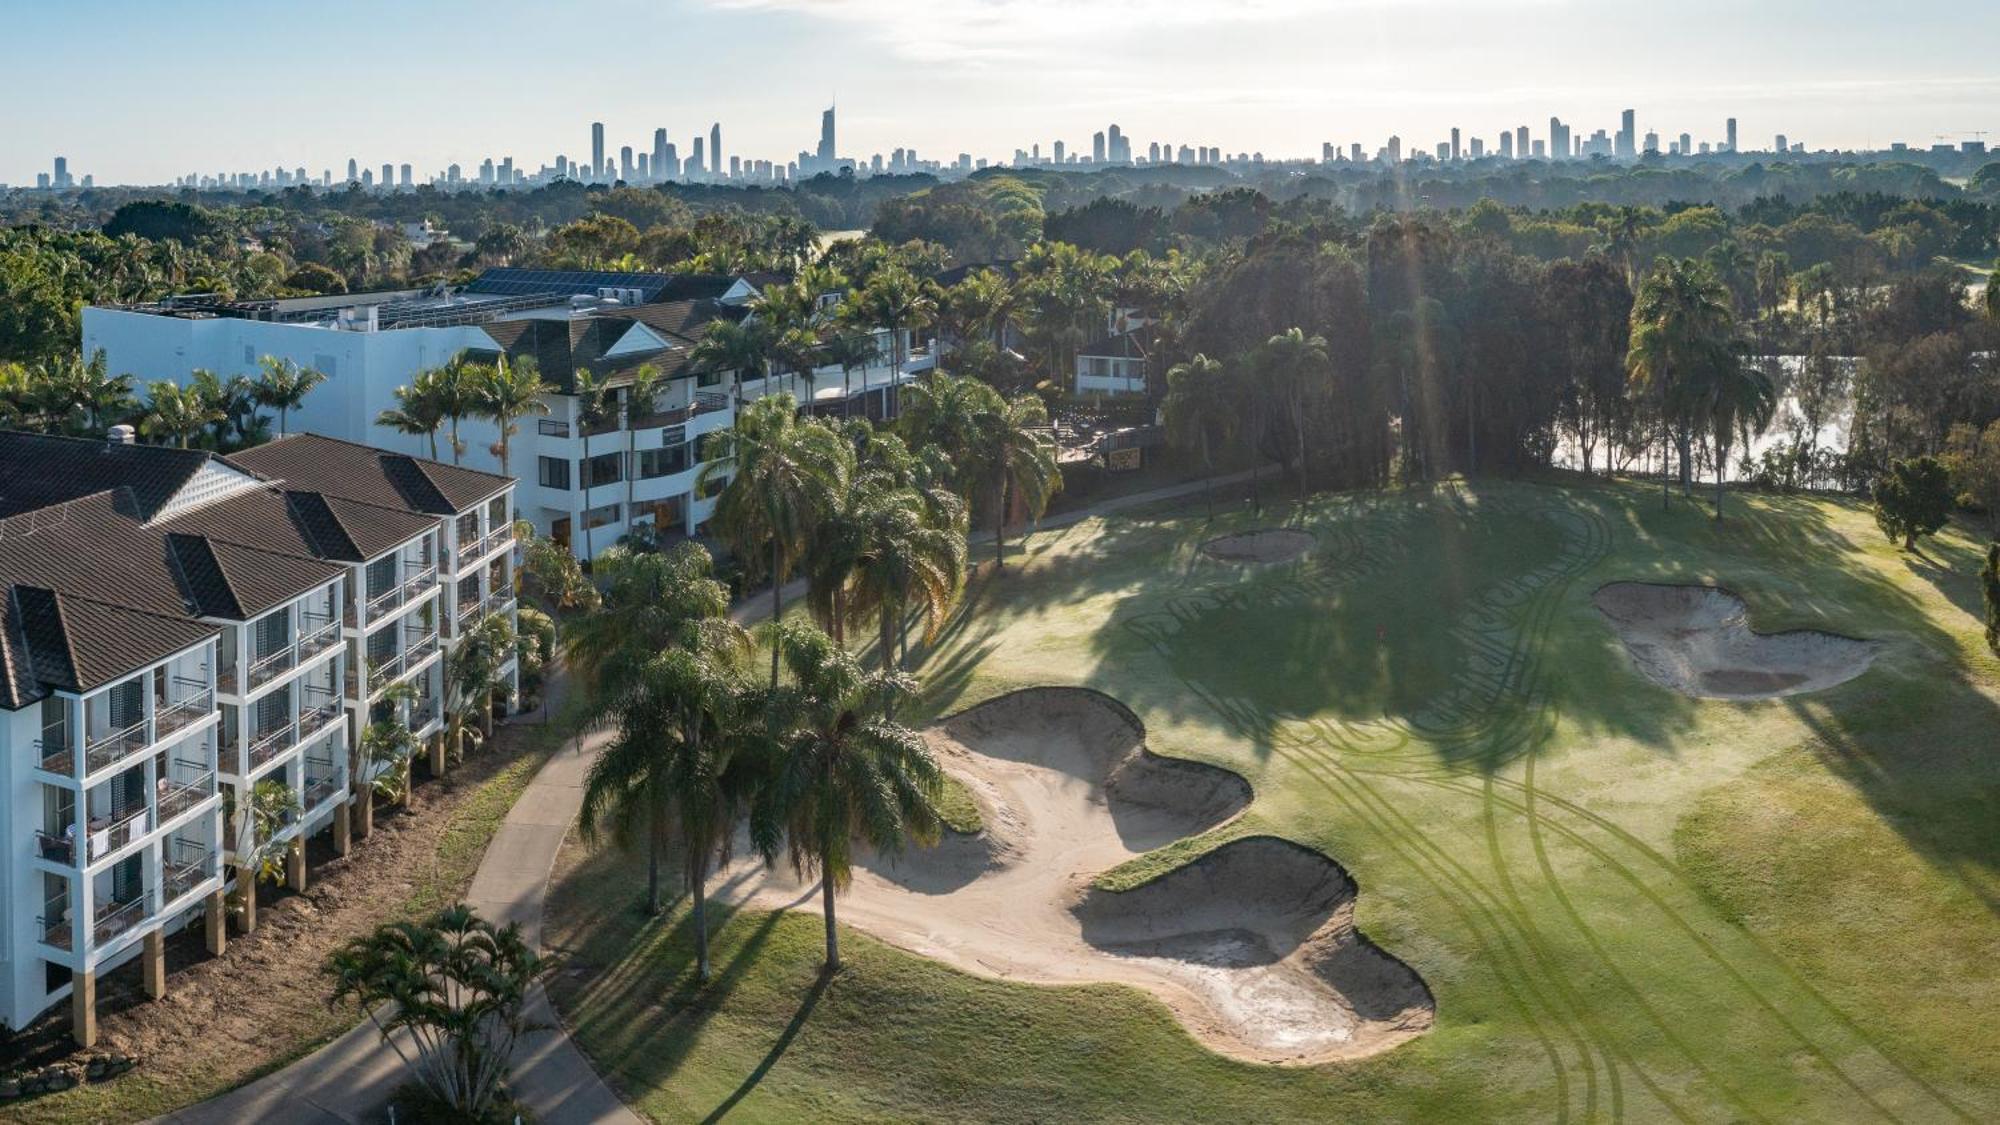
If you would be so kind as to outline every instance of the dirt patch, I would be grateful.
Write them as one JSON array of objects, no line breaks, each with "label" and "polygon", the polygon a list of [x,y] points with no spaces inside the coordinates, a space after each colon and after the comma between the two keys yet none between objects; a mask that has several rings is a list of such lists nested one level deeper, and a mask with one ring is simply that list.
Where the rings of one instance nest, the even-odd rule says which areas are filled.
[{"label": "dirt patch", "polygon": [[1309,532],[1288,528],[1267,528],[1227,535],[1206,541],[1200,546],[1203,553],[1216,560],[1234,563],[1265,564],[1286,561],[1303,556],[1314,547],[1316,541]]},{"label": "dirt patch", "polygon": [[1880,646],[1871,642],[1808,629],[1763,635],[1749,628],[1744,602],[1730,591],[1717,587],[1619,582],[1600,587],[1593,599],[1599,610],[1610,620],[1637,668],[1650,680],[1692,697],[1740,700],[1769,699],[1825,689],[1858,676],[1870,666]]},{"label": "dirt patch", "polygon": [[[1299,1063],[1372,1054],[1426,1029],[1432,1020],[1429,996],[1410,969],[1367,944],[1352,928],[1353,884],[1337,866],[1316,852],[1265,836],[1239,840],[1129,892],[1093,890],[1095,877],[1143,852],[1224,825],[1249,805],[1253,793],[1240,775],[1205,764],[1159,757],[1146,749],[1143,724],[1117,700],[1087,689],[1039,688],[1013,693],[965,711],[926,733],[944,765],[974,795],[986,826],[978,835],[953,835],[937,848],[869,859],[841,903],[841,919],[907,949],[985,976],[1042,983],[1114,981],[1142,987],[1165,1001],[1187,1028],[1217,1051],[1258,1061]],[[817,904],[811,884],[743,862],[722,876],[720,894],[776,906]]]},{"label": "dirt patch", "polygon": [[[100,1048],[140,1055],[140,1069],[108,1086],[79,1091],[17,1108],[34,1121],[39,1110],[60,1119],[132,1120],[213,1095],[253,1077],[355,1023],[352,1010],[327,1010],[328,980],[318,971],[329,951],[384,922],[404,916],[414,902],[429,910],[450,904],[468,885],[493,824],[472,815],[476,802],[493,797],[487,783],[538,747],[540,728],[518,724],[501,729],[494,749],[471,756],[441,780],[423,781],[423,764],[408,808],[376,806],[374,830],[344,857],[334,856],[325,832],[308,843],[308,889],[299,895],[267,885],[260,888],[259,928],[249,935],[232,932],[223,957],[207,956],[198,922],[167,941],[167,995],[157,1002],[145,998],[136,960],[99,981]],[[13,1039],[17,1049],[33,1043],[48,1051],[67,1052],[68,1007],[65,1002]],[[476,833],[462,842],[447,836]],[[125,1097],[144,1100],[128,1109]]]}]

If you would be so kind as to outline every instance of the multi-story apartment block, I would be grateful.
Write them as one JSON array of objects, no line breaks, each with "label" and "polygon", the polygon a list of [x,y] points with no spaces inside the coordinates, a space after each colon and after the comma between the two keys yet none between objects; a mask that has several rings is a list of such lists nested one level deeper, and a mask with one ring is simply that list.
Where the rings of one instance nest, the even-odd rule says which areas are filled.
[{"label": "multi-story apartment block", "polygon": [[[82,346],[86,354],[102,350],[112,371],[186,382],[195,369],[255,375],[261,356],[286,357],[329,376],[290,417],[293,429],[419,455],[429,450],[429,440],[376,425],[375,420],[419,372],[462,356],[485,361],[532,359],[553,392],[545,397],[547,413],[518,420],[507,468],[519,479],[519,511],[536,529],[576,548],[600,551],[644,523],[666,537],[696,533],[713,511],[713,495],[695,494],[706,434],[731,426],[739,403],[767,393],[792,392],[807,410],[883,417],[894,413],[896,389],[934,362],[910,331],[877,331],[876,361],[848,371],[835,366],[742,379],[738,371],[698,369],[694,349],[715,325],[754,317],[753,300],[775,277],[493,269],[464,287],[252,302],[180,297],[148,305],[84,310]],[[500,470],[497,427],[488,420],[462,419],[463,463],[484,470]],[[614,418],[585,430],[578,412],[578,375],[585,372],[620,399]],[[666,375],[666,389],[640,412],[623,409],[633,374],[647,364]]]},{"label": "multi-story apartment block", "polygon": [[[0,894],[0,1021],[16,1029],[67,996],[79,1041],[95,1039],[95,985],[99,975],[139,957],[147,990],[165,991],[163,939],[200,918],[210,951],[221,952],[231,890],[240,929],[256,927],[255,866],[281,856],[294,889],[305,884],[305,839],[329,831],[336,851],[348,850],[357,811],[365,834],[372,804],[359,736],[368,722],[385,718],[387,685],[406,680],[418,689],[403,716],[441,765],[445,653],[476,613],[512,613],[512,482],[506,478],[316,437],[299,436],[233,456],[133,444],[125,426],[107,442],[0,431]],[[253,813],[260,790],[278,798],[275,812]]]}]

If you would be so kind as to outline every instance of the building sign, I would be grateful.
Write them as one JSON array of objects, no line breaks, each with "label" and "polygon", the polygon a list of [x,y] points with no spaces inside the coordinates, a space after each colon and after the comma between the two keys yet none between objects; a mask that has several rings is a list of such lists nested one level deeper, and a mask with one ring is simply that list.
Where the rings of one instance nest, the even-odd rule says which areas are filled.
[{"label": "building sign", "polygon": [[1141,468],[1142,449],[1136,447],[1111,450],[1107,455],[1107,467],[1110,472],[1133,471]]}]

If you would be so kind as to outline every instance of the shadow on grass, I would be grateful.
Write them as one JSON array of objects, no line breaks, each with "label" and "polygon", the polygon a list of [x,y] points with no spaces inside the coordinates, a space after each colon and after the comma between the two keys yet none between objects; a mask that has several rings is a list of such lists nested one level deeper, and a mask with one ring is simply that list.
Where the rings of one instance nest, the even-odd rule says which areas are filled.
[{"label": "shadow on grass", "polygon": [[815,1011],[831,980],[831,974],[823,971],[815,980],[797,1011],[764,1057],[736,1089],[702,1120],[706,1123],[718,1122],[759,1085],[785,1053]]}]

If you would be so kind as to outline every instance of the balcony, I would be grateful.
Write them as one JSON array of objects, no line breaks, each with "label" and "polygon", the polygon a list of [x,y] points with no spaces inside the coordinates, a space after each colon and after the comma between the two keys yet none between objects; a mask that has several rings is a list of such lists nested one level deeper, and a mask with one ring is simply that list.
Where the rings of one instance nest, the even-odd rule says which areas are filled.
[{"label": "balcony", "polygon": [[296,666],[299,659],[298,650],[295,645],[290,645],[259,658],[249,666],[246,679],[249,688],[253,690],[267,683]]},{"label": "balcony", "polygon": [[329,691],[322,693],[308,690],[308,699],[323,698],[322,702],[314,703],[308,702],[301,712],[298,720],[299,740],[303,742],[323,731],[339,719],[342,710],[340,699]]},{"label": "balcony", "polygon": [[68,896],[65,892],[46,900],[42,914],[36,919],[40,938],[44,944],[68,951],[72,945],[72,932]]},{"label": "balcony", "polygon": [[52,833],[38,830],[34,833],[37,844],[37,855],[42,859],[65,866],[75,866],[75,842],[72,836],[60,833]]},{"label": "balcony", "polygon": [[86,775],[105,769],[142,750],[153,742],[149,720],[142,719],[131,726],[88,740],[85,751]]},{"label": "balcony", "polygon": [[340,620],[331,615],[320,616],[308,615],[302,623],[304,631],[298,643],[301,663],[337,645],[341,638]]},{"label": "balcony", "polygon": [[249,743],[247,770],[253,773],[299,741],[299,722],[295,720],[257,736]]},{"label": "balcony", "polygon": [[158,805],[158,815],[161,823],[167,823],[198,805],[216,793],[217,772],[211,769],[200,774],[191,780],[181,781],[162,779]]},{"label": "balcony", "polygon": [[156,742],[193,725],[215,711],[215,695],[205,682],[175,676],[176,683],[186,689],[193,689],[196,693],[173,703],[156,698],[154,722]]},{"label": "balcony", "polygon": [[420,665],[438,650],[438,638],[435,632],[431,632],[398,653],[374,666],[369,673],[369,691],[371,698],[392,682],[399,679]]},{"label": "balcony", "polygon": [[99,945],[107,943],[137,926],[148,917],[147,899],[143,892],[129,901],[122,903],[107,903],[98,912],[93,929],[93,943]]},{"label": "balcony", "polygon": [[73,741],[67,726],[58,726],[44,729],[43,738],[36,740],[36,749],[39,756],[39,767],[46,771],[68,777],[72,775],[74,766]]},{"label": "balcony", "polygon": [[365,613],[368,618],[376,618],[415,599],[436,583],[437,571],[436,566],[429,566],[394,587],[370,598],[365,604]]},{"label": "balcony", "polygon": [[[316,808],[340,791],[342,787],[340,779],[337,775],[330,774],[315,780],[309,780],[304,790],[303,799],[304,807],[309,810]],[[326,763],[327,768],[331,769],[331,763]]]},{"label": "balcony", "polygon": [[89,861],[95,863],[144,836],[153,826],[152,810],[143,804],[126,809],[114,809],[108,814],[91,818],[89,829]]},{"label": "balcony", "polygon": [[420,701],[412,707],[406,722],[412,731],[421,731],[442,717],[442,710],[438,700],[434,698]]},{"label": "balcony", "polygon": [[515,540],[514,528],[510,523],[494,530],[485,537],[478,549],[478,554],[481,558],[505,547],[511,548]]},{"label": "balcony", "polygon": [[214,874],[215,850],[206,844],[186,839],[176,839],[163,860],[163,903],[169,906],[187,895]]}]

